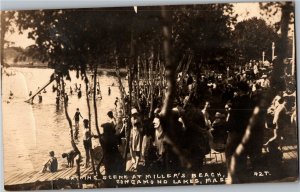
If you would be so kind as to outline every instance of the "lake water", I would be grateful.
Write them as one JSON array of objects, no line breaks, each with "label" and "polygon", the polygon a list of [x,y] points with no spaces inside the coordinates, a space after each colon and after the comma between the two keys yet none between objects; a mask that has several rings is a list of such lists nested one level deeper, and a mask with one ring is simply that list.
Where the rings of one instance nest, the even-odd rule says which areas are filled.
[{"label": "lake water", "polygon": [[[10,68],[9,70],[16,74],[12,76],[2,75],[2,99],[3,121],[4,166],[5,173],[25,172],[34,170],[39,171],[42,169],[44,163],[49,157],[49,151],[53,150],[58,158],[59,167],[66,165],[66,159],[61,159],[61,154],[71,150],[70,135],[69,126],[63,109],[56,110],[56,93],[52,92],[52,83],[46,89],[47,93],[42,93],[43,99],[42,103],[38,103],[38,97],[36,97],[33,104],[24,102],[28,97],[30,89],[34,93],[38,88],[43,86],[49,79],[54,70],[50,69],[28,68]],[[114,110],[115,106],[114,104],[116,97],[120,97],[117,78],[114,76],[102,75],[97,78],[100,83],[103,100],[97,100],[98,110],[99,125],[105,122],[107,117],[106,114],[109,110]],[[66,92],[69,93],[69,87],[72,86],[74,91],[74,83],[81,84],[82,88],[82,98],[78,99],[77,94],[69,95],[68,113],[72,119],[77,108],[79,108],[81,113],[84,118],[88,118],[88,113],[84,82],[80,79],[76,79],[76,73],[71,71],[71,77],[72,81],[66,81]],[[84,150],[82,142],[82,130],[83,124],[81,119],[80,124],[79,140],[78,145],[80,151],[84,156]],[[14,99],[9,99],[9,94],[11,90],[14,95]],[[94,113],[93,102],[94,101],[90,100],[92,114]],[[97,139],[93,139],[93,146],[99,145]],[[108,95],[108,87],[111,87],[111,96]],[[92,126],[92,132],[96,134],[95,126]],[[92,125],[94,125],[94,117],[92,116]],[[116,86],[111,86],[113,83]],[[123,83],[125,86],[125,79]]]}]

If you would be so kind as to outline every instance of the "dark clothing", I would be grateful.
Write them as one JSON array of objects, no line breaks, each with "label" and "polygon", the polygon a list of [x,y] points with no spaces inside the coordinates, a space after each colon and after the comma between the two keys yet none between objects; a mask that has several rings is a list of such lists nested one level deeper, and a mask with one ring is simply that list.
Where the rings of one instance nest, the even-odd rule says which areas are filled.
[{"label": "dark clothing", "polygon": [[82,93],[80,89],[78,92],[78,98],[80,99],[82,97]]},{"label": "dark clothing", "polygon": [[91,144],[91,140],[83,140],[83,143],[85,150],[90,150],[92,146]]},{"label": "dark clothing", "polygon": [[118,138],[115,133],[115,130],[112,123],[106,123],[101,125],[102,128],[103,126],[103,133],[100,138],[100,141],[103,152],[103,162],[105,169],[107,175],[112,174],[121,174],[124,169],[124,163],[121,155],[118,148]]},{"label": "dark clothing", "polygon": [[184,134],[179,134],[182,135],[179,139],[183,142],[182,144],[185,150],[189,152],[188,156],[192,161],[192,166],[191,170],[198,171],[202,168],[203,164],[203,158],[204,160],[206,153],[207,155],[210,151],[209,140],[208,132],[205,125],[205,121],[204,116],[200,109],[195,108],[193,107],[189,107],[183,114],[182,119],[186,127],[184,129]]},{"label": "dark clothing", "polygon": [[253,108],[252,102],[249,96],[247,95],[241,95],[243,96],[238,96],[233,99],[232,102],[232,106],[229,119],[228,118],[229,131],[239,133],[240,135],[244,135],[244,133],[248,124],[250,118],[252,114]]},{"label": "dark clothing", "polygon": [[79,121],[79,117],[81,116],[80,112],[76,112],[74,118],[75,116],[75,121]]},{"label": "dark clothing", "polygon": [[225,144],[227,139],[227,132],[226,123],[225,121],[220,119],[216,119],[213,123],[212,125],[213,129],[212,133],[213,137],[213,141],[216,143],[220,143]]},{"label": "dark clothing", "polygon": [[230,163],[230,160],[237,147],[240,143],[243,137],[251,116],[252,114],[253,107],[251,105],[251,100],[249,96],[248,95],[244,95],[242,96],[238,96],[233,99],[232,103],[232,107],[228,121],[228,127],[229,131],[226,149],[225,153],[226,155],[227,162]]},{"label": "dark clothing", "polygon": [[43,96],[39,95],[39,103],[43,102],[42,101],[42,97]]},{"label": "dark clothing", "polygon": [[49,168],[50,172],[56,172],[58,168],[58,162],[56,158],[57,157],[53,157],[50,159],[50,163]]},{"label": "dark clothing", "polygon": [[[253,112],[253,102],[247,94],[242,96],[237,96],[232,102],[232,110],[231,110],[228,122],[229,131],[225,153],[226,157],[227,165],[228,169],[231,165],[231,160],[232,156],[235,152],[239,144],[241,143]],[[251,136],[245,146],[243,153],[238,156],[236,160],[236,177],[239,178],[239,182],[245,182],[247,179],[247,175],[245,171],[248,167],[247,166],[247,157],[250,156],[251,165],[253,169],[257,169],[261,164],[261,160],[263,140],[263,132],[265,121],[264,115],[260,115],[258,121],[252,121],[252,127]]]}]

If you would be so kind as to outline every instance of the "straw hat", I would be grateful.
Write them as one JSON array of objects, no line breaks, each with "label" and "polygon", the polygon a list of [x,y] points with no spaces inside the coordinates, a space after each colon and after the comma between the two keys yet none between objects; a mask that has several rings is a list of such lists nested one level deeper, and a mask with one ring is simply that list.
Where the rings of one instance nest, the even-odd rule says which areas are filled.
[{"label": "straw hat", "polygon": [[263,76],[262,74],[262,78],[267,78],[267,75],[264,74]]},{"label": "straw hat", "polygon": [[136,108],[132,108],[131,111],[132,116],[134,114],[138,114],[138,112]]}]

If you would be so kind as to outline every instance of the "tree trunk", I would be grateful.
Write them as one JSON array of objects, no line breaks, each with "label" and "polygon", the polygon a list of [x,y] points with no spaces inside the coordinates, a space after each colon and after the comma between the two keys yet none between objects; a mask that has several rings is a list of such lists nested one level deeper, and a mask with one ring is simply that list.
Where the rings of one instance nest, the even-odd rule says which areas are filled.
[{"label": "tree trunk", "polygon": [[149,89],[150,93],[150,107],[148,117],[151,118],[153,113],[154,108],[153,110],[154,94],[154,88],[153,73],[154,57],[153,49],[152,48],[149,64],[149,79],[150,85]]},{"label": "tree trunk", "polygon": [[122,103],[123,113],[124,114],[126,114],[125,102],[125,98],[126,94],[124,87],[122,83],[120,74],[119,69],[119,63],[117,55],[116,56],[116,73],[118,80],[119,88],[121,96]]},{"label": "tree trunk", "polygon": [[[76,172],[79,179],[80,177],[80,167],[81,157],[82,159],[81,154],[78,148],[75,143],[73,135],[73,130],[72,121],[68,113],[68,105],[66,100],[65,99],[65,95],[63,95],[64,101],[64,105],[65,115],[69,124],[70,131],[71,137],[71,144],[73,148],[73,149],[78,155],[78,159],[76,159],[76,164],[77,168]],[[60,77],[61,79],[63,93],[65,94],[65,87],[63,77]]]},{"label": "tree trunk", "polygon": [[[91,111],[90,107],[89,94],[88,95],[89,89],[89,85],[88,87],[89,81],[87,77],[86,72],[85,74],[85,84],[86,94],[86,98],[88,110],[89,127],[89,132],[91,136]],[[94,162],[94,159],[92,149],[90,149],[91,163],[92,163],[93,173],[96,174]],[[93,142],[92,141],[90,141],[91,143]],[[91,140],[91,138],[89,139]],[[92,144],[90,145],[92,146]]]},{"label": "tree trunk", "polygon": [[187,158],[184,154],[185,154],[181,146],[180,146],[172,141],[176,140],[181,136],[175,134],[173,127],[174,122],[172,120],[172,108],[174,100],[174,97],[176,93],[176,66],[173,59],[172,54],[172,50],[170,40],[171,42],[170,22],[170,18],[168,12],[164,6],[162,6],[161,9],[162,16],[164,20],[164,25],[162,29],[163,31],[163,36],[164,40],[163,42],[163,46],[165,61],[165,69],[166,83],[167,89],[166,94],[162,108],[161,113],[161,118],[160,118],[163,131],[170,140],[172,147],[173,151],[177,154],[183,166],[187,168],[191,167],[191,164]]},{"label": "tree trunk", "polygon": [[287,51],[288,53],[288,28],[290,17],[291,12],[293,7],[292,2],[282,2],[281,10],[282,10],[280,25],[281,34],[279,42],[277,47],[278,51],[277,57],[274,61],[273,76],[272,74],[271,81],[271,85],[275,92],[285,90],[285,83],[284,78],[283,80],[285,74],[284,73],[285,64],[284,63],[286,58],[288,58]]},{"label": "tree trunk", "polygon": [[170,116],[174,99],[175,92],[176,90],[175,71],[176,67],[173,62],[173,60],[171,54],[171,48],[170,43],[171,37],[170,28],[170,24],[168,12],[164,6],[162,6],[161,10],[163,19],[164,19],[163,33],[164,39],[163,44],[165,60],[165,67],[166,71],[165,72],[167,83],[168,88],[164,102],[164,104],[161,111],[162,117],[162,118],[168,123],[164,125],[164,129],[168,129],[169,128],[173,126],[168,126],[171,122],[172,121],[168,121],[168,117]]},{"label": "tree trunk", "polygon": [[[97,78],[96,80],[97,74],[97,66],[95,66],[94,71],[94,84],[93,101],[94,109],[95,123],[96,129],[98,136],[99,142],[102,148],[103,145],[101,141],[101,135],[99,127],[98,118],[98,114],[96,98],[96,90]],[[98,176],[101,175],[100,171],[100,167],[103,161],[104,155],[104,153],[96,168],[96,172]]]},{"label": "tree trunk", "polygon": [[137,83],[136,87],[137,85],[136,90],[136,100],[138,107],[139,110],[141,110],[140,102],[139,102],[140,86],[139,87],[140,81],[140,56],[138,56],[137,61],[137,73],[136,77]]},{"label": "tree trunk", "polygon": [[[133,25],[132,23],[131,41],[130,56],[128,68],[128,77],[129,95],[129,110],[127,122],[127,125],[130,125],[132,101],[132,65],[134,57],[134,45],[135,45],[133,37]],[[127,126],[127,131],[125,130],[126,135],[126,139],[125,148],[123,156],[125,163],[127,162],[127,156],[129,148],[130,130],[131,130],[130,126]],[[125,168],[126,170],[126,165]]]}]

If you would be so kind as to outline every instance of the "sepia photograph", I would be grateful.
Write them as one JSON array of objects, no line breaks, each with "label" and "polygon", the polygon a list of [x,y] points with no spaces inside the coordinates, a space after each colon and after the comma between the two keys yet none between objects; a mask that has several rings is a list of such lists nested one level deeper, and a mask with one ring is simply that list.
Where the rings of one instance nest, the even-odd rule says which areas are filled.
[{"label": "sepia photograph", "polygon": [[299,182],[299,178],[296,64],[295,1],[290,1],[197,4],[63,9],[17,10],[1,11],[1,80],[4,189],[10,191],[78,189],[171,186],[220,185],[259,183]]}]

